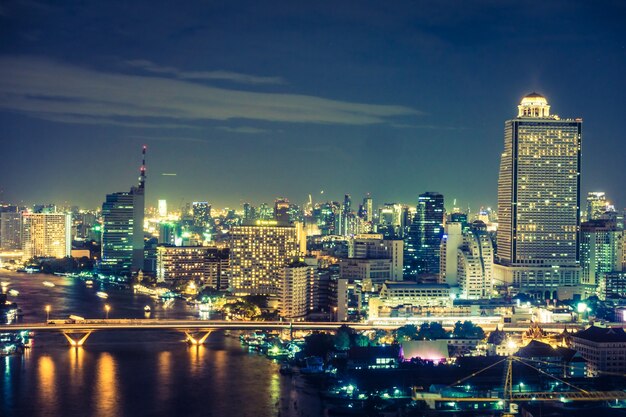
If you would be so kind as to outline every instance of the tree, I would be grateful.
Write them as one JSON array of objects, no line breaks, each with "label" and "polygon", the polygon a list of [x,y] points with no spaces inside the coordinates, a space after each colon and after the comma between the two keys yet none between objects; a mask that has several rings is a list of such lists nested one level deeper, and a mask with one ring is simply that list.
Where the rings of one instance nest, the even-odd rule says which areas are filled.
[{"label": "tree", "polygon": [[440,323],[435,322],[431,323],[423,323],[420,327],[419,331],[416,338],[420,340],[433,340],[447,338],[449,337],[449,333],[444,329]]},{"label": "tree", "polygon": [[354,330],[348,326],[342,325],[337,331],[334,338],[334,345],[337,350],[347,350],[350,348],[352,339],[354,334]]},{"label": "tree", "polygon": [[333,347],[334,336],[326,333],[314,333],[310,335],[304,338],[305,342],[303,349],[304,354],[307,356],[316,356],[325,357]]},{"label": "tree", "polygon": [[462,322],[458,320],[455,324],[453,332],[453,336],[457,338],[466,338],[483,339],[485,336],[484,330],[470,321],[466,321]]},{"label": "tree", "polygon": [[365,347],[369,346],[370,342],[369,338],[367,336],[359,334],[355,334],[354,337],[354,345],[360,347]]},{"label": "tree", "polygon": [[416,339],[418,331],[417,326],[409,324],[396,329],[395,333],[396,337],[396,341],[399,342],[407,341]]}]

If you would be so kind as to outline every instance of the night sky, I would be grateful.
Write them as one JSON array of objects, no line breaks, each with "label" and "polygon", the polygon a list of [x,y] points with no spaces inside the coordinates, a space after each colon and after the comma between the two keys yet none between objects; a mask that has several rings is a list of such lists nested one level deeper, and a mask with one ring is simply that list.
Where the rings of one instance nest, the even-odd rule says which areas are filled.
[{"label": "night sky", "polygon": [[172,208],[189,201],[208,201],[217,207],[240,207],[243,202],[270,203],[280,195],[302,204],[310,192],[315,200],[341,200],[349,192],[357,202],[370,191],[376,205],[391,201],[415,205],[419,193],[436,190],[463,207],[495,206],[499,158],[502,151],[504,121],[515,116],[520,98],[533,90],[546,95],[553,112],[563,117],[583,117],[583,191],[603,190],[621,208],[626,207],[625,120],[626,114],[626,3],[619,1],[468,2],[462,1],[179,1],[76,1],[0,0],[0,201],[29,203],[66,202],[92,208],[99,206],[107,193],[126,190],[137,181],[141,144],[148,144],[147,206],[164,197]]}]

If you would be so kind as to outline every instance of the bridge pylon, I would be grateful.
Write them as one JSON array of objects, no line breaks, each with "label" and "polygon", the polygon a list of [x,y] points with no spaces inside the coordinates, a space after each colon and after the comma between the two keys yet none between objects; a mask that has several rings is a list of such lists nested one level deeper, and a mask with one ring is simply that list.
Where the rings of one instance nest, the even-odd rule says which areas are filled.
[{"label": "bridge pylon", "polygon": [[[185,341],[191,345],[198,346],[204,344],[204,343],[208,337],[208,336],[215,330],[211,329],[204,332],[199,332],[195,333],[190,331],[186,331],[184,332],[187,338]],[[198,337],[198,335],[204,333],[202,336]]]},{"label": "bridge pylon", "polygon": [[[93,330],[89,330],[85,332],[80,332],[64,331],[62,332],[65,337],[68,341],[71,347],[76,347],[74,348],[82,347],[87,339],[91,334]],[[73,335],[83,336],[81,337],[71,336]]]}]

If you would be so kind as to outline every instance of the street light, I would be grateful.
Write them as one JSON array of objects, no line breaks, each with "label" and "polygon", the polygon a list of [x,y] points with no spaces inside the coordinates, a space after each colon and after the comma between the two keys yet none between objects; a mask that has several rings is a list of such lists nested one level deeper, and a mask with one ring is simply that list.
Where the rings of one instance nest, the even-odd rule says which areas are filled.
[{"label": "street light", "polygon": [[109,304],[105,304],[104,308],[106,313],[106,319],[110,318],[109,317],[109,313],[111,308]]},{"label": "street light", "polygon": [[49,321],[49,316],[51,308],[51,306],[50,305],[46,305],[45,307],[46,315],[46,321]]}]

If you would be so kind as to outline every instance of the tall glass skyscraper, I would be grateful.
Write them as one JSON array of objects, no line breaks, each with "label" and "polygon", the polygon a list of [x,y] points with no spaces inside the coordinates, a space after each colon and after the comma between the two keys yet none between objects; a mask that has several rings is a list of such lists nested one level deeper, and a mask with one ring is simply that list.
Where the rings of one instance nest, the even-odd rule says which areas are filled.
[{"label": "tall glass skyscraper", "polygon": [[145,155],[146,147],[143,146],[143,162],[140,170],[139,185],[131,188],[130,192],[119,192],[107,195],[102,207],[103,227],[102,236],[100,272],[107,274],[122,276],[128,276],[144,268],[144,238],[143,233],[145,186]]},{"label": "tall glass skyscraper", "polygon": [[405,240],[404,266],[404,272],[405,279],[416,279],[419,275],[439,274],[440,252],[440,245],[443,234],[444,206],[444,199],[443,195],[433,192],[427,192],[419,196],[416,213],[413,222],[410,227]]},{"label": "tall glass skyscraper", "polygon": [[550,113],[550,107],[543,96],[533,93],[523,98],[518,108],[518,118],[506,121],[504,147],[501,160],[498,188],[498,206],[497,259],[499,266],[495,277],[524,291],[548,298],[556,298],[556,291],[562,286],[578,286],[580,273],[579,262],[578,235],[580,223],[580,172],[582,119],[562,119]]}]

